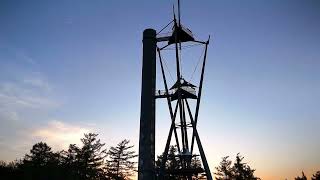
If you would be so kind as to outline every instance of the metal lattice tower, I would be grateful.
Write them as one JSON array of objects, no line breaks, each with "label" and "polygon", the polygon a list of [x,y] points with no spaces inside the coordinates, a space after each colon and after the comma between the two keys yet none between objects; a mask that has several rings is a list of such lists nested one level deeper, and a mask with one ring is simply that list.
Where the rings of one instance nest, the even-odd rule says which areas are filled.
[{"label": "metal lattice tower", "polygon": [[[212,176],[208,164],[199,135],[197,128],[198,119],[202,90],[208,48],[210,36],[207,41],[197,41],[190,30],[181,25],[180,18],[180,4],[178,0],[178,21],[175,17],[165,28],[172,26],[172,31],[169,35],[161,36],[160,33],[163,29],[156,34],[156,31],[152,29],[145,29],[143,36],[143,57],[142,80],[141,110],[140,123],[139,160],[139,169],[138,180],[153,180],[158,179],[163,180],[170,176],[178,177],[181,179],[191,180],[201,174],[208,180],[212,180]],[[171,119],[171,124],[163,155],[162,154],[161,164],[159,169],[155,169],[155,99],[166,99]],[[183,77],[183,73],[181,70],[181,55],[182,48],[185,43],[192,43],[204,46],[204,54],[202,59],[202,63],[200,78],[198,87],[187,81]],[[175,70],[176,80],[174,84],[169,88],[167,81],[164,65],[164,61],[161,52],[170,47],[174,47],[175,63]],[[174,169],[166,169],[166,163],[169,158],[168,153],[172,138],[175,143],[178,153],[175,158],[179,159],[179,165]],[[158,54],[164,90],[156,90],[156,53]],[[201,167],[194,167],[191,162],[200,155],[201,160]],[[157,42],[168,42],[162,47],[157,46]],[[197,146],[199,151],[199,155],[194,152],[195,146]],[[194,101],[195,107],[191,108],[190,101]],[[188,132],[189,128],[193,133]]]}]

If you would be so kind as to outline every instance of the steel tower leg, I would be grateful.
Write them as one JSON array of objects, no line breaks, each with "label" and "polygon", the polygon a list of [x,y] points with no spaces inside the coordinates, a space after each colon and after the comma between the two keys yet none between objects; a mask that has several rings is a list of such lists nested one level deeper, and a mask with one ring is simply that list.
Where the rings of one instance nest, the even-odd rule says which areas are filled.
[{"label": "steel tower leg", "polygon": [[153,29],[146,29],[143,33],[143,55],[142,78],[141,106],[140,119],[140,126],[139,149],[138,174],[138,180],[155,180],[155,105],[156,69],[156,31]]}]

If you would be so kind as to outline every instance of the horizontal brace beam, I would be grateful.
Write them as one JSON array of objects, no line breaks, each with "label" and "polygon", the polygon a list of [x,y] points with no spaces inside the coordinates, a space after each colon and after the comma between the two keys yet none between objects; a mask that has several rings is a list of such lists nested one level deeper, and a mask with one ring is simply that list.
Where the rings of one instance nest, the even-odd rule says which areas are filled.
[{"label": "horizontal brace beam", "polygon": [[165,36],[163,37],[158,37],[156,38],[157,42],[169,41],[169,40],[171,36]]}]

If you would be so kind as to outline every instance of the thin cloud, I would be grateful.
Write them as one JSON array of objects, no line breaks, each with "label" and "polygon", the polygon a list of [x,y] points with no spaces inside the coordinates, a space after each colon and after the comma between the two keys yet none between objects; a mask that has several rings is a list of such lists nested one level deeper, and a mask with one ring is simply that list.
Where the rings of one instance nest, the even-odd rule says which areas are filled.
[{"label": "thin cloud", "polygon": [[18,121],[20,118],[17,112],[6,109],[1,109],[0,107],[0,119],[4,119],[8,121]]},{"label": "thin cloud", "polygon": [[19,47],[19,48],[6,43],[0,43],[0,50],[1,50],[13,56],[10,56],[15,58],[13,59],[16,59],[22,62],[24,62],[33,66],[33,65],[37,65],[37,61],[28,53],[26,49],[22,48]]},{"label": "thin cloud", "polygon": [[90,130],[88,127],[84,127],[77,125],[65,123],[61,121],[55,120],[49,122],[47,126],[37,129],[32,133],[32,137],[40,141],[42,141],[47,142],[50,146],[60,150],[62,149],[66,149],[69,145],[70,144],[79,144],[80,142],[80,138],[82,138],[84,134],[90,132]]},{"label": "thin cloud", "polygon": [[33,76],[35,77],[31,77],[25,78],[23,79],[23,83],[25,83],[25,84],[33,87],[42,89],[42,90],[50,92],[52,89],[52,88],[48,81],[43,78],[44,77],[38,76]]},{"label": "thin cloud", "polygon": [[29,55],[27,53],[24,49],[20,48],[10,48],[14,51],[17,58],[30,64],[33,65],[37,64],[35,59],[33,58]]},{"label": "thin cloud", "polygon": [[31,73],[27,73],[19,80],[9,80],[0,82],[0,112],[0,116],[5,116],[1,114],[11,112],[8,114],[19,116],[22,110],[34,109],[41,110],[47,110],[56,108],[62,105],[53,97],[52,86],[47,80],[44,75],[39,72],[33,72]]},{"label": "thin cloud", "polygon": [[36,127],[25,127],[22,129],[15,130],[15,131],[11,136],[7,137],[0,134],[0,148],[1,150],[0,159],[7,161],[11,161],[18,158],[23,158],[24,154],[28,153],[34,144],[40,142],[40,141],[45,142],[55,151],[66,150],[70,144],[75,144],[80,145],[81,143],[80,139],[83,138],[84,134],[90,132],[95,131],[94,127],[88,127],[82,123],[78,124],[71,123],[67,123],[60,120],[49,120],[45,125]]},{"label": "thin cloud", "polygon": [[[51,122],[46,126],[40,128],[36,125],[42,120],[43,123],[48,122],[48,116],[52,110],[54,110],[62,106],[61,100],[57,99],[57,95],[54,91],[53,85],[48,80],[47,76],[41,72],[34,59],[33,59],[23,50],[2,46],[0,50],[5,53],[0,54],[0,59],[5,59],[7,63],[5,63],[0,68],[0,70],[5,72],[7,75],[0,79],[0,121],[1,125],[0,130],[0,147],[1,151],[0,155],[0,159],[10,161],[16,158],[21,158],[33,144],[46,138],[55,144],[49,145],[59,147],[62,145],[58,142],[68,142],[68,139],[72,139],[72,134],[77,134],[77,132],[85,132],[86,129],[71,129],[70,133],[66,130],[62,131],[63,127]],[[60,137],[58,141],[54,141],[49,137],[54,137],[53,132],[56,131],[66,135],[66,137]],[[73,138],[78,140],[78,137]]]},{"label": "thin cloud", "polygon": [[26,86],[22,83],[16,82],[5,82],[7,83],[0,84],[0,107],[13,110],[16,110],[20,108],[34,108],[43,109],[54,108],[60,105],[59,104],[59,103],[52,98],[50,98],[50,95],[46,92],[43,91],[43,89],[35,89],[31,87]]}]

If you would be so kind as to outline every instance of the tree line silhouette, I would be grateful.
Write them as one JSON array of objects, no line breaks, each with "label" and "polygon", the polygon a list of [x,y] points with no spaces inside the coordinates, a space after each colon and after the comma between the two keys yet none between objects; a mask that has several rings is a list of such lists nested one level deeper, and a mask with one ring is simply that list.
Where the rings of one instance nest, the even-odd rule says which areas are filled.
[{"label": "tree line silhouette", "polygon": [[[216,169],[215,176],[216,174],[216,180],[258,180],[262,179],[254,175],[255,169],[252,169],[248,164],[243,162],[244,157],[243,157],[238,153],[236,156],[235,160],[233,163],[230,159],[229,161],[229,156],[223,157],[218,167],[214,168]],[[317,171],[316,173],[312,175],[311,180],[320,180],[320,171]],[[302,177],[298,176],[293,179],[295,180],[307,180],[307,178],[302,170]]]},{"label": "tree line silhouette", "polygon": [[108,152],[104,147],[106,145],[97,138],[98,134],[88,133],[81,139],[82,147],[79,147],[74,144],[70,144],[68,149],[57,152],[53,152],[47,144],[43,142],[36,143],[29,152],[31,153],[25,155],[23,159],[8,163],[2,161],[0,164],[0,179],[4,180],[82,180],[125,180],[129,179],[136,169],[134,158],[137,157],[136,153],[132,150],[133,146],[129,144],[129,140],[124,140],[115,146],[110,148]]},{"label": "tree line silhouette", "polygon": [[[320,171],[317,171],[316,173],[312,175],[311,180],[320,180]],[[295,180],[307,180],[307,178],[302,170],[302,176],[301,177],[299,176],[296,177]]]},{"label": "tree line silhouette", "polygon": [[[134,146],[130,145],[130,141],[125,139],[116,145],[111,147],[108,151],[104,148],[105,144],[98,139],[98,134],[88,133],[81,138],[82,146],[80,147],[74,144],[70,144],[67,150],[63,150],[58,152],[53,152],[51,148],[45,142],[41,142],[34,144],[30,152],[21,159],[8,163],[0,160],[0,179],[3,180],[131,180],[137,169],[135,160],[137,156],[136,152],[132,150]],[[251,168],[247,163],[243,162],[244,158],[238,153],[234,162],[229,160],[229,156],[223,157],[218,167],[215,168],[215,180],[259,180],[260,178],[254,175],[255,169]],[[181,167],[181,165],[176,146],[171,146],[168,153],[168,157],[164,168],[169,172],[173,172]],[[204,175],[199,172],[202,167],[200,159],[197,156],[192,159],[191,167],[195,169],[200,169],[192,174],[192,179],[203,179]],[[178,180],[182,178],[177,175],[168,173],[164,176],[166,180]],[[156,173],[159,173],[159,171],[163,155],[159,155],[155,163],[156,167]],[[311,180],[320,180],[320,171],[312,175]],[[297,176],[294,180],[308,180],[303,171],[301,177]]]}]

